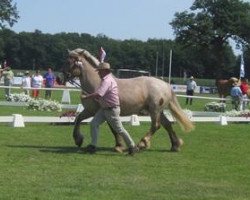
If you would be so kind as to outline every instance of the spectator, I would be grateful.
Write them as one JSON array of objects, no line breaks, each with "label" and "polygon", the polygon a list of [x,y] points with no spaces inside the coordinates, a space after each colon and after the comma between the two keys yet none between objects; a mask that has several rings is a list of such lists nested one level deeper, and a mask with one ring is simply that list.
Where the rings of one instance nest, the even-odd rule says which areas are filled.
[{"label": "spectator", "polygon": [[247,91],[249,87],[248,85],[248,81],[247,78],[243,78],[242,77],[241,82],[240,88],[242,92],[242,99],[241,110],[245,110],[246,109],[248,104],[248,100]]},{"label": "spectator", "polygon": [[[195,83],[194,78],[192,75],[187,81],[186,86],[187,84],[186,95],[191,96],[195,95],[194,94],[194,91],[197,86],[196,81]],[[186,105],[188,105],[188,102],[191,106],[192,104],[193,99],[191,97],[187,97],[186,100]]]},{"label": "spectator", "polygon": [[32,97],[34,98],[38,98],[39,94],[39,88],[41,88],[43,84],[43,78],[40,74],[40,71],[38,70],[36,70],[35,74],[32,76],[31,83],[32,88],[35,88],[32,91]]},{"label": "spectator", "polygon": [[4,79],[4,86],[8,86],[8,88],[5,88],[5,96],[7,99],[10,95],[11,90],[10,86],[11,87],[13,83],[14,75],[13,70],[12,72],[11,67],[7,67],[3,69],[2,74],[2,75]]},{"label": "spectator", "polygon": [[234,87],[231,88],[230,95],[231,95],[233,108],[238,111],[240,110],[240,106],[242,102],[242,92],[238,84],[238,82],[234,82],[232,86]]},{"label": "spectator", "polygon": [[29,95],[29,89],[31,86],[31,79],[29,71],[26,71],[24,76],[22,78],[22,86],[25,94],[28,95]]},{"label": "spectator", "polygon": [[[44,78],[43,76],[45,83],[45,87],[48,88],[53,88],[55,83],[56,78],[51,68],[48,68],[47,74],[46,72],[44,76]],[[45,99],[51,99],[52,91],[53,90],[46,90],[45,93]]]}]

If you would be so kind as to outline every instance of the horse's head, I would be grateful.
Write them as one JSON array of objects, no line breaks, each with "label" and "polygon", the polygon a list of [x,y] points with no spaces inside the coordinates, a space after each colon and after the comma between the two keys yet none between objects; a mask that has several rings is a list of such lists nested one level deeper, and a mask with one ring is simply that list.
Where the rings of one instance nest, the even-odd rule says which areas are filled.
[{"label": "horse's head", "polygon": [[67,64],[63,71],[64,75],[64,82],[72,80],[77,77],[80,77],[83,67],[89,65],[89,64],[95,67],[99,65],[99,61],[86,50],[78,48],[74,50],[68,50],[68,53]]},{"label": "horse's head", "polygon": [[72,50],[73,51],[68,50],[68,56],[66,61],[66,65],[63,70],[64,76],[64,80],[65,82],[73,79],[76,77],[79,77],[81,72],[80,69],[81,66],[79,65],[82,65],[81,60],[81,53],[83,50],[82,51]]},{"label": "horse's head", "polygon": [[239,79],[235,77],[231,77],[228,81],[228,82],[231,87],[233,83],[239,83]]}]

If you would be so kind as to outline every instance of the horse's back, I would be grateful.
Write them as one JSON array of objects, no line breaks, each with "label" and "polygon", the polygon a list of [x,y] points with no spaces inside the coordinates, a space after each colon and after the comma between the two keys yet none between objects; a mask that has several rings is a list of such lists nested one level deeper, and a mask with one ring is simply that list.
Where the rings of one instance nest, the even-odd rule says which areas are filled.
[{"label": "horse's back", "polygon": [[119,94],[122,112],[122,114],[126,114],[137,113],[141,111],[142,110],[148,110],[150,107],[159,106],[159,102],[163,102],[162,103],[161,107],[166,107],[167,104],[172,96],[171,88],[169,84],[159,79],[151,77],[141,76],[143,77],[139,77],[128,79],[117,79],[118,86],[119,90]]},{"label": "horse's back", "polygon": [[229,78],[231,79],[225,80],[227,79],[222,79],[216,80],[216,83],[215,84],[217,88],[219,96],[221,97],[225,97],[229,95],[230,95],[230,91],[232,87],[232,83],[237,82],[238,80],[237,78],[233,77]]},{"label": "horse's back", "polygon": [[128,79],[117,79],[117,82],[119,87],[119,91],[126,93],[128,92],[132,92],[132,93],[137,92],[144,93],[142,94],[148,95],[152,93],[154,93],[158,92],[162,93],[165,91],[169,91],[170,93],[171,87],[168,83],[167,83],[162,80],[153,77],[143,76],[139,76],[141,77],[137,77]]},{"label": "horse's back", "polygon": [[229,95],[230,91],[229,82],[228,80],[220,79],[221,80],[216,80],[216,83],[215,84],[217,88],[219,96],[221,97],[225,97]]}]

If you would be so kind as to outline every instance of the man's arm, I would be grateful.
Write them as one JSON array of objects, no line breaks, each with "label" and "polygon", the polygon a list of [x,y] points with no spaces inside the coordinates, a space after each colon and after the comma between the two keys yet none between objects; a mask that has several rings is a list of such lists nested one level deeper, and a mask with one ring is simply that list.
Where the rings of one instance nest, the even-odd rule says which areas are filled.
[{"label": "man's arm", "polygon": [[89,94],[84,97],[84,99],[94,99],[102,97],[97,93],[95,92],[90,94]]}]

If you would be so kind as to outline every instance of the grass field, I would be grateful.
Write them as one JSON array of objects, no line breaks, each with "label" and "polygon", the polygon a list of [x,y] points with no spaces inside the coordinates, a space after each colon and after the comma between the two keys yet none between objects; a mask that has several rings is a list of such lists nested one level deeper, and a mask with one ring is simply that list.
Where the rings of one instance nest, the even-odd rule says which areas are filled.
[{"label": "grass field", "polygon": [[[211,199],[226,200],[230,199],[241,200],[249,199],[250,193],[250,148],[249,124],[231,124],[227,126],[221,126],[215,123],[198,123],[194,131],[188,134],[182,133],[176,124],[175,128],[185,143],[180,153],[169,153],[170,144],[166,133],[161,129],[153,139],[151,148],[132,157],[112,152],[113,140],[106,125],[102,125],[99,143],[99,151],[94,155],[86,154],[82,149],[78,149],[74,146],[71,134],[73,126],[41,124],[27,124],[25,128],[13,128],[4,124],[0,124],[0,167],[1,171],[0,188],[1,194],[0,199],[47,199],[76,200],[91,199],[106,200],[133,199],[144,200],[149,199],[184,200],[188,199],[193,200]],[[147,123],[140,126],[135,127],[125,125],[137,142],[147,129]],[[86,133],[85,145],[89,143],[89,126],[83,126],[82,130]]]},{"label": "grass field", "polygon": [[[81,149],[75,148],[72,136],[73,126],[25,123],[26,128],[14,128],[5,123],[0,123],[0,200],[24,200],[28,199],[47,200],[57,199],[64,200],[114,200],[126,199],[147,200],[155,199],[160,200],[247,200],[250,196],[250,148],[249,123],[230,123],[227,127],[214,123],[197,123],[194,131],[188,134],[183,133],[177,124],[173,126],[185,143],[181,152],[171,154],[169,138],[162,128],[153,138],[151,148],[132,157],[116,153],[111,150],[114,144],[112,136],[106,125],[102,125],[99,143],[99,151],[94,155],[87,154]],[[47,112],[31,111],[21,107],[10,107],[0,106],[1,116],[17,113],[25,115],[60,116],[58,112]],[[149,125],[144,123],[140,126],[131,126],[125,123],[125,128],[129,131],[137,143],[147,130]],[[185,98],[178,98],[183,108],[202,112],[205,103],[212,100],[194,100],[193,106],[185,106]],[[85,134],[85,145],[90,142],[89,125],[82,125],[82,130]],[[71,96],[72,104],[79,104],[79,93],[72,91]],[[62,96],[62,92],[53,92],[53,99],[60,101]],[[4,100],[0,90],[0,101]]]}]

